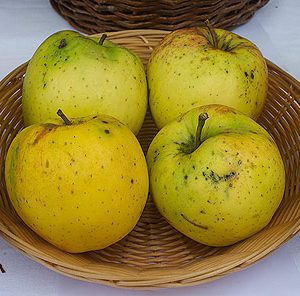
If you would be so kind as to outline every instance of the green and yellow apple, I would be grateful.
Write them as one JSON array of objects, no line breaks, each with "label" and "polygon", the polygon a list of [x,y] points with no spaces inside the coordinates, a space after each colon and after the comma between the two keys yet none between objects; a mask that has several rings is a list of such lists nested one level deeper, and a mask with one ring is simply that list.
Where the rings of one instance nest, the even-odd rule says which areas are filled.
[{"label": "green and yellow apple", "polygon": [[187,236],[201,243],[212,246],[226,246],[244,239],[254,234],[267,225],[278,207],[283,197],[285,185],[285,170],[281,155],[275,142],[268,132],[252,119],[230,107],[219,105],[207,105],[195,108],[163,127],[155,137],[150,145],[147,155],[150,179],[150,190],[155,203],[160,212],[172,226]]},{"label": "green and yellow apple", "polygon": [[15,209],[21,218],[27,225],[44,239],[63,250],[75,253],[101,249],[118,241],[130,232],[134,227],[139,219],[145,205],[148,193],[148,174],[146,160],[139,143],[130,129],[115,119],[107,115],[102,115],[69,120],[61,114],[65,121],[59,120],[48,123],[40,123],[34,124],[22,130],[14,139],[8,150],[5,166],[5,177],[8,194]]},{"label": "green and yellow apple", "polygon": [[214,29],[208,26],[177,30],[167,35],[151,54],[147,67],[147,71],[149,90],[149,104],[155,123],[160,128],[180,115],[195,107],[210,104],[220,104],[232,107],[252,118],[257,119],[263,108],[267,92],[268,75],[266,63],[260,51],[252,42],[229,31],[221,29]]},{"label": "green and yellow apple", "polygon": [[24,122],[26,126],[52,119],[59,108],[73,118],[94,115],[107,114],[116,118],[127,125],[136,135],[141,127],[145,116],[148,102],[146,77],[144,68],[138,56],[127,49],[104,39],[105,35],[100,38],[84,36],[77,32],[65,30],[53,34],[44,41],[36,51],[30,61],[24,78],[22,102]]}]

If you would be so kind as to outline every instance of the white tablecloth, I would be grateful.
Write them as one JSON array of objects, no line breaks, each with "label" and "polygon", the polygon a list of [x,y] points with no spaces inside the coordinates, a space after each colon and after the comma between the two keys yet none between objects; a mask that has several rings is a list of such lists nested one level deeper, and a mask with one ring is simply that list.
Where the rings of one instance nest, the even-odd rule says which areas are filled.
[{"label": "white tablecloth", "polygon": [[[0,296],[37,296],[118,295],[207,295],[211,296],[218,295],[242,296],[253,295],[274,296],[278,295],[300,296],[300,233],[283,245],[267,257],[248,268],[213,282],[192,287],[160,290],[154,292],[125,290],[84,282],[66,277],[52,271],[28,258],[0,238],[0,262],[7,273],[0,273]],[[51,34],[61,29],[72,29],[68,23],[54,11],[47,0],[14,0],[8,1],[0,0],[0,80],[16,67],[30,58],[40,43]],[[246,24],[234,30],[237,33],[246,37],[258,45],[264,55],[300,81],[300,0],[272,0],[266,6],[256,13],[255,17]]]}]

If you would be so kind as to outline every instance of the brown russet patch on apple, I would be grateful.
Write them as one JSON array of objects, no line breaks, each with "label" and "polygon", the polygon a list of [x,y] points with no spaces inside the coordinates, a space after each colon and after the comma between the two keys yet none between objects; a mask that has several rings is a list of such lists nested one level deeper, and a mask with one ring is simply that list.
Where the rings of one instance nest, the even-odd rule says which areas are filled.
[{"label": "brown russet patch on apple", "polygon": [[41,139],[47,134],[52,131],[52,130],[57,128],[57,125],[49,123],[43,125],[43,130],[37,134],[36,138],[35,139],[32,144],[35,145],[39,142],[40,138]]},{"label": "brown russet patch on apple", "polygon": [[238,114],[234,109],[228,106],[215,104],[212,104],[208,106],[214,106],[213,110],[217,112],[215,113],[221,114],[225,114],[229,113]]},{"label": "brown russet patch on apple", "polygon": [[202,57],[200,60],[201,62],[204,61],[210,60],[210,59],[207,55],[206,57]]},{"label": "brown russet patch on apple", "polygon": [[180,29],[171,33],[165,37],[157,48],[161,48],[158,50],[161,50],[167,47],[171,44],[173,43],[174,47],[177,46],[185,46],[189,48],[196,47],[209,44],[208,40],[205,37],[202,32],[199,28],[187,28],[185,29]]}]

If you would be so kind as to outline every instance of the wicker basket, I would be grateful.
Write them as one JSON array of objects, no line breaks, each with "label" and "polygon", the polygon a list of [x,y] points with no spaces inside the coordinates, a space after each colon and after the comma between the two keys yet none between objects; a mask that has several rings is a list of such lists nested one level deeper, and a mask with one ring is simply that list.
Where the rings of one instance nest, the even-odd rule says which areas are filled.
[{"label": "wicker basket", "polygon": [[[300,143],[299,139],[300,131],[300,83],[272,63],[268,61],[269,77],[269,90],[267,102],[259,121],[270,133],[275,139],[283,156],[287,177],[285,196],[278,210],[269,225],[257,234],[243,241],[228,247],[219,248],[204,246],[193,241],[182,235],[170,226],[160,215],[149,197],[144,213],[134,230],[121,241],[103,250],[78,254],[70,254],[59,250],[42,239],[28,228],[16,215],[8,199],[4,179],[4,163],[6,152],[13,138],[23,126],[21,107],[21,90],[23,79],[27,64],[21,66],[10,73],[0,84],[0,146],[1,150],[0,159],[1,174],[0,201],[0,234],[12,245],[34,260],[62,274],[82,280],[114,286],[141,289],[150,289],[166,287],[177,287],[195,285],[214,280],[233,272],[238,271],[256,262],[267,255],[296,234],[300,228],[300,185],[299,180],[300,158]],[[165,31],[147,30],[109,33],[109,38],[115,42],[134,50],[142,59],[145,64],[152,49],[166,33]],[[148,113],[138,137],[145,151],[157,131],[151,117]]]},{"label": "wicker basket", "polygon": [[209,20],[214,27],[230,29],[246,22],[252,17],[257,10],[266,4],[269,0],[197,0],[193,1],[183,0],[161,0],[157,1],[145,0],[123,0],[119,1],[111,0],[50,0],[51,3],[55,10],[61,15],[75,28],[86,33],[95,33],[128,29],[151,29],[174,30],[184,27],[200,24],[204,21]]}]

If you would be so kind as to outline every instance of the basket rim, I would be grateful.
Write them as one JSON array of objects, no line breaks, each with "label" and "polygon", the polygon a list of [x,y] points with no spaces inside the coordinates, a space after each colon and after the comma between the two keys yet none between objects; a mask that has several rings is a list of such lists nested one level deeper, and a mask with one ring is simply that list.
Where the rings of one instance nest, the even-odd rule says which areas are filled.
[{"label": "basket rim", "polygon": [[[101,273],[90,272],[88,264],[85,268],[79,268],[80,273],[75,275],[68,264],[64,265],[63,262],[43,251],[38,250],[34,245],[29,245],[25,240],[18,238],[6,224],[4,219],[9,219],[4,209],[0,208],[0,234],[9,244],[28,257],[52,270],[53,270],[66,276],[66,271],[69,271],[68,276],[81,280],[89,282],[97,282],[116,287],[140,289],[153,289],[166,286],[169,282],[170,287],[175,287],[174,281],[185,281],[184,286],[190,286],[195,285],[194,278],[196,282],[208,282],[224,276],[229,273],[237,271],[241,269],[252,265],[272,253],[300,231],[300,219],[290,221],[287,226],[289,230],[284,232],[282,236],[273,243],[271,247],[266,244],[264,248],[258,252],[252,253],[243,252],[240,254],[232,254],[236,256],[233,261],[222,267],[222,269],[215,268],[211,268],[209,272],[204,274],[196,268],[199,262],[191,262],[181,267],[179,271],[176,267],[158,267],[166,273],[157,274],[157,267],[149,268],[144,269],[140,267],[130,267],[119,264],[109,264],[108,273],[103,272]],[[115,36],[119,34],[126,34],[134,36],[152,34],[167,33],[171,31],[162,30],[144,29],[142,30],[128,30],[113,32],[108,32],[108,37]],[[268,67],[272,67],[280,72],[294,83],[300,88],[300,82],[291,75],[266,58]],[[14,77],[19,78],[14,74],[27,65],[28,61],[15,68],[0,81],[0,88],[6,85],[7,81]],[[121,279],[111,274],[125,269],[133,273],[129,276],[125,276]],[[89,279],[81,274],[90,275]],[[222,254],[213,256],[217,257],[226,255]],[[297,102],[300,103],[300,98],[297,96]],[[23,249],[26,245],[26,251]],[[105,262],[102,267],[106,265]]]}]

